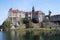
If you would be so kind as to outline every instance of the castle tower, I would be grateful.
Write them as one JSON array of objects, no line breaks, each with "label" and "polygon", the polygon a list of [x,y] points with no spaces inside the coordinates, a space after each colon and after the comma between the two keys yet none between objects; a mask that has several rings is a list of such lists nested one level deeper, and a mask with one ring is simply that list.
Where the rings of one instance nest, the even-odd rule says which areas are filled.
[{"label": "castle tower", "polygon": [[32,13],[34,13],[35,10],[33,5],[32,9]]},{"label": "castle tower", "polygon": [[34,18],[35,10],[33,5],[32,10],[32,20]]}]

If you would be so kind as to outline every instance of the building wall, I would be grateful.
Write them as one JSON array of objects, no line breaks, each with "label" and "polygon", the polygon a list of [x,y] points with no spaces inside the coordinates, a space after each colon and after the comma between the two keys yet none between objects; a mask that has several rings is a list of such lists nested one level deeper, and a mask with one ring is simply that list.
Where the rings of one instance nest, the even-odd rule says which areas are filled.
[{"label": "building wall", "polygon": [[39,16],[38,20],[39,18],[39,22],[41,22],[45,20],[45,14],[40,14],[37,16]]},{"label": "building wall", "polygon": [[20,16],[21,18],[25,18],[25,12],[20,12]]},{"label": "building wall", "polygon": [[50,21],[60,21],[60,15],[55,15],[50,17]]},{"label": "building wall", "polygon": [[45,20],[45,14],[41,11],[34,11],[36,12],[32,13],[32,20],[34,18],[39,20],[39,22],[43,22],[41,21]]},{"label": "building wall", "polygon": [[38,14],[34,12],[33,14],[32,12],[32,19],[38,19]]},{"label": "building wall", "polygon": [[19,22],[21,18],[25,18],[25,12],[17,10],[9,10],[8,13],[8,19],[12,24],[13,25],[19,25],[18,22],[18,20]]}]

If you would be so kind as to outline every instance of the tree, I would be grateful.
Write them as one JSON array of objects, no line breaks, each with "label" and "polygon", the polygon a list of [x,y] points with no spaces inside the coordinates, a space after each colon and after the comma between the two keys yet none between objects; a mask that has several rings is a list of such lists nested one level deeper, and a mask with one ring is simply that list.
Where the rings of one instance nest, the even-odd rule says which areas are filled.
[{"label": "tree", "polygon": [[10,21],[7,20],[2,23],[4,24],[2,24],[5,29],[8,28],[9,28],[11,27],[10,23],[11,25]]},{"label": "tree", "polygon": [[27,18],[23,18],[22,21],[23,24],[29,23],[29,20]]},{"label": "tree", "polygon": [[39,20],[35,18],[33,19],[32,20],[33,23],[38,23],[39,21]]}]

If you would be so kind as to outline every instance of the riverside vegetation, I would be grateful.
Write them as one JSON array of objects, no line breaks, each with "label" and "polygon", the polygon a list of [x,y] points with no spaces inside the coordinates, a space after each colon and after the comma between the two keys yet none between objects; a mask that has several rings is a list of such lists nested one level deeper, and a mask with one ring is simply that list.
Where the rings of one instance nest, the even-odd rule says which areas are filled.
[{"label": "riverside vegetation", "polygon": [[[22,30],[26,30],[27,31],[28,30],[28,31],[34,31],[35,29],[36,31],[41,31],[42,30],[42,31],[53,31],[53,30],[56,31],[57,30],[60,30],[56,28],[51,28],[50,26],[49,28],[45,28],[43,27],[43,23],[41,22],[41,27],[40,28],[33,28],[33,26],[32,27],[29,25],[30,26],[29,28],[15,28],[15,29],[13,29],[13,30],[19,30],[22,31]],[[10,30],[11,27],[11,22],[7,20],[3,22],[2,26],[3,26],[3,28],[4,30]],[[29,20],[26,18],[22,18],[21,21],[23,24],[27,24],[30,23],[30,21],[34,22],[34,23],[38,23],[39,21],[35,19],[32,20]],[[20,24],[20,21],[18,23]],[[33,24],[32,24],[33,25]],[[31,27],[31,28],[30,28]],[[12,29],[11,30],[12,30]]]}]

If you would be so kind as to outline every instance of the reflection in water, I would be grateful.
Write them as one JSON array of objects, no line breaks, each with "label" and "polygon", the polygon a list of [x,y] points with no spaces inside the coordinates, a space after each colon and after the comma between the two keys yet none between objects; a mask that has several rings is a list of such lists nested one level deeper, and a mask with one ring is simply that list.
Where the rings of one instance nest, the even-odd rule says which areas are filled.
[{"label": "reflection in water", "polygon": [[25,40],[32,40],[32,35],[33,37],[32,32],[31,30],[31,32],[27,31],[26,30],[26,35],[24,37]]},{"label": "reflection in water", "polygon": [[3,40],[3,34],[4,33],[0,32],[0,39]]},{"label": "reflection in water", "polygon": [[40,40],[40,36],[36,35],[34,37],[33,35],[33,40]]},{"label": "reflection in water", "polygon": [[15,40],[15,31],[11,31],[11,40]]},{"label": "reflection in water", "polygon": [[0,32],[0,40],[60,40],[60,32],[57,31],[56,33],[56,31],[48,32],[36,31],[32,32],[34,31],[11,31],[7,32]]}]

